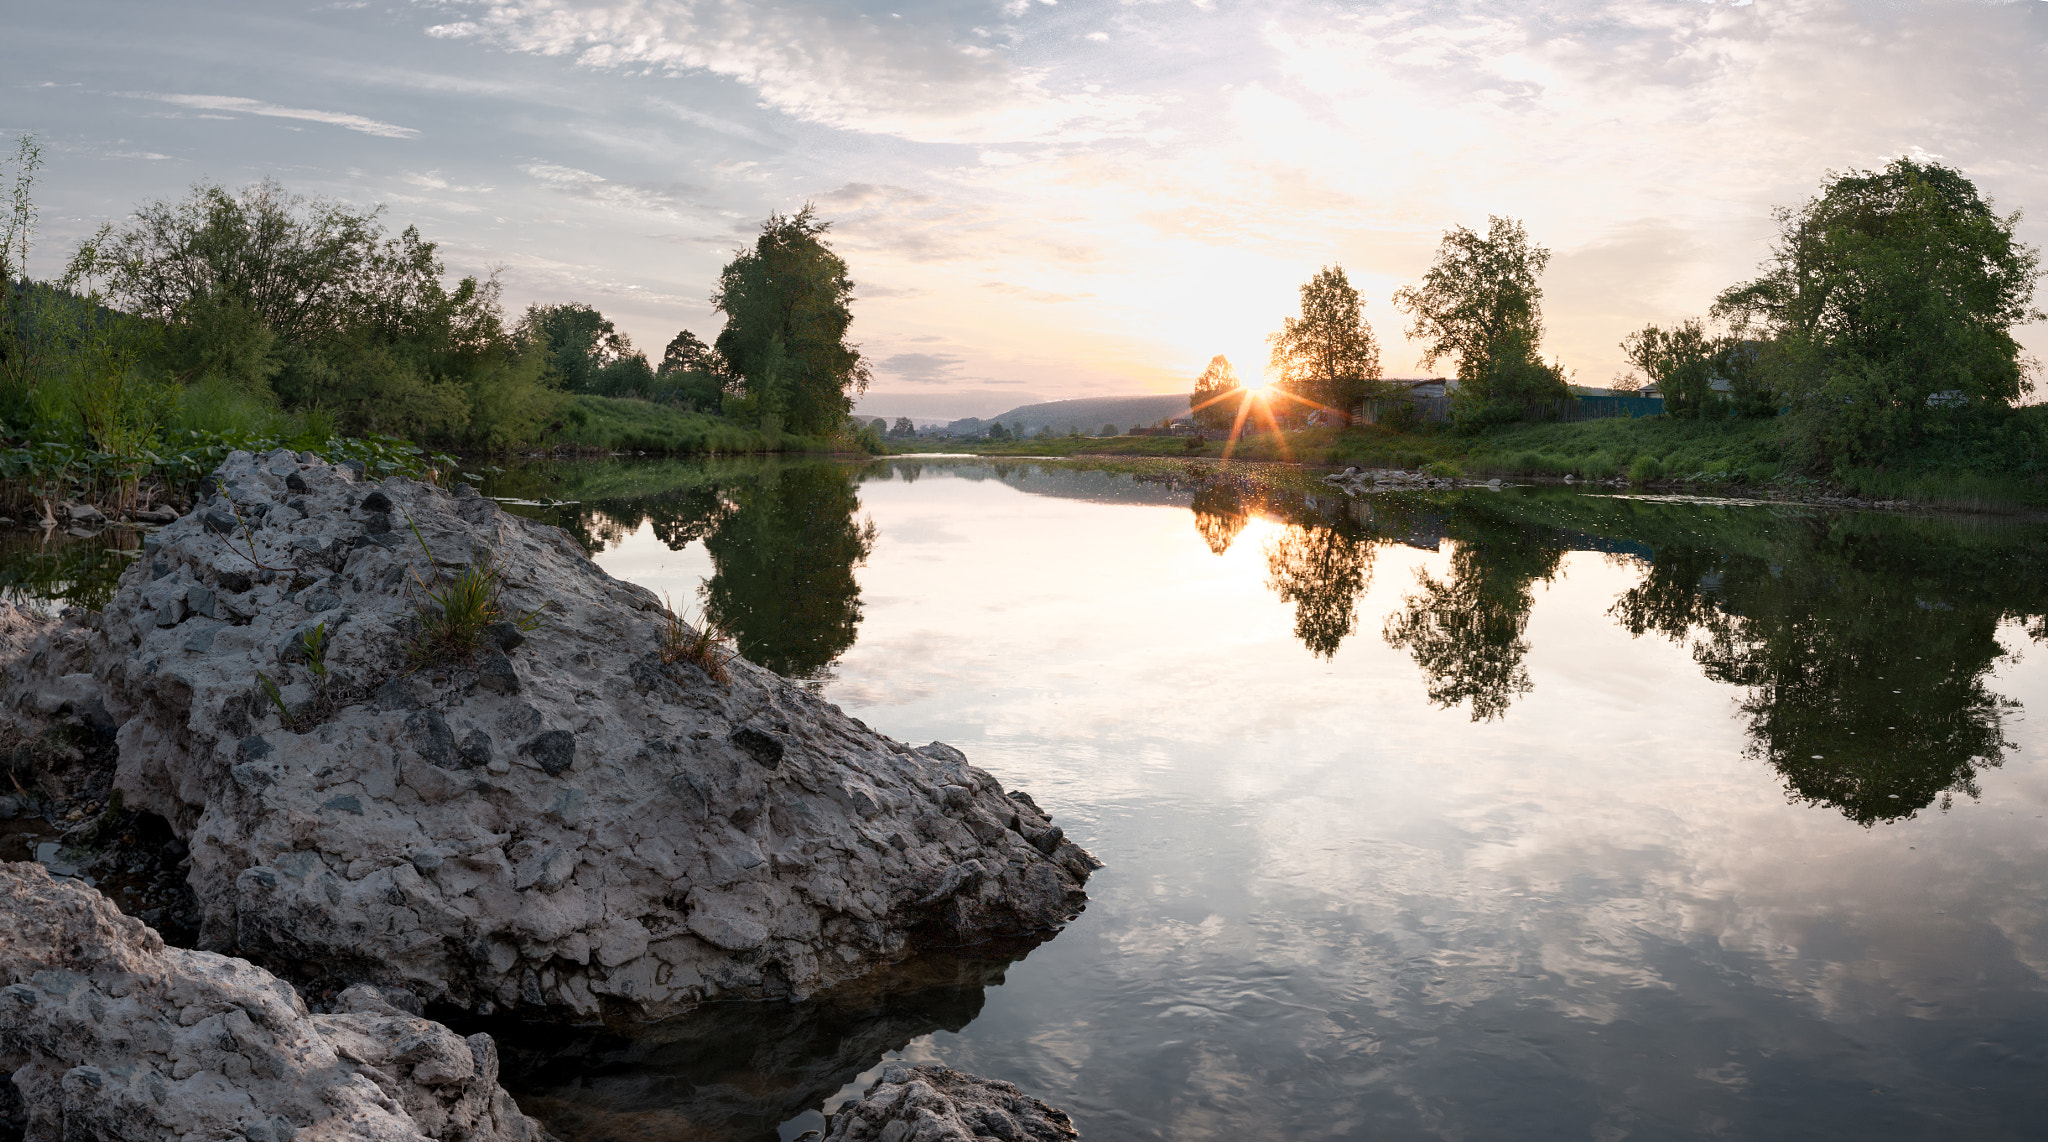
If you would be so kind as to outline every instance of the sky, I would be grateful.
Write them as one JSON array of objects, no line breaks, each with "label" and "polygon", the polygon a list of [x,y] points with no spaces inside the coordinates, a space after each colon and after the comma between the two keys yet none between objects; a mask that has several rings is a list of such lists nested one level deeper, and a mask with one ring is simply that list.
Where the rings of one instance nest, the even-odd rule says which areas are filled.
[{"label": "sky", "polygon": [[[1426,376],[1390,296],[1426,271],[1443,231],[1513,216],[1554,256],[1543,281],[1548,353],[1593,386],[1626,369],[1617,342],[1640,325],[1702,315],[1719,289],[1752,276],[1769,251],[1772,209],[1811,198],[1830,171],[1873,168],[1900,154],[1932,156],[1965,172],[2004,210],[2027,209],[2022,238],[2048,245],[2048,2],[1606,0],[1344,4],[1217,0],[591,0],[64,2],[13,10],[0,45],[0,136],[34,132],[46,151],[33,274],[54,275],[78,239],[148,200],[179,197],[201,179],[237,186],[274,176],[293,192],[385,206],[387,219],[439,242],[451,274],[499,272],[508,306],[581,300],[611,316],[652,358],[683,327],[711,339],[721,322],[708,301],[719,269],[771,214],[815,204],[857,285],[852,332],[875,371],[864,414],[983,417],[1030,401],[1184,390],[1216,353],[1252,374],[1307,278],[1339,264],[1362,294],[1390,376]],[[2048,357],[2048,326],[2019,331],[2032,354]]]}]

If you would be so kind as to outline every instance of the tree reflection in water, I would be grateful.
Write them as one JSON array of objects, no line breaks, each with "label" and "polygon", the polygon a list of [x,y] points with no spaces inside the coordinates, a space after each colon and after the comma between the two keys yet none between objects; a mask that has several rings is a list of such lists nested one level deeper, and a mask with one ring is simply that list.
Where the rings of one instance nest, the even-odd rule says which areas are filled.
[{"label": "tree reflection in water", "polygon": [[1327,524],[1290,524],[1266,546],[1270,590],[1295,607],[1294,633],[1313,654],[1326,659],[1334,656],[1342,641],[1356,629],[1355,603],[1371,579],[1375,541],[1351,528]]},{"label": "tree reflection in water", "polygon": [[1212,552],[1219,556],[1224,555],[1249,521],[1250,512],[1238,491],[1228,485],[1210,484],[1197,489],[1193,496],[1192,509],[1197,529]]},{"label": "tree reflection in water", "polygon": [[733,511],[703,540],[717,570],[703,588],[706,611],[711,620],[734,635],[740,654],[787,677],[815,678],[854,643],[861,614],[858,583],[852,572],[869,557],[878,534],[872,520],[856,522],[859,498],[849,471],[820,464],[791,467],[728,492]]},{"label": "tree reflection in water", "polygon": [[1814,519],[1788,531],[1805,542],[1771,551],[1713,550],[1679,543],[1660,548],[1643,581],[1619,600],[1612,612],[1633,634],[1658,633],[1689,645],[1708,677],[1749,689],[1740,707],[1748,719],[1749,754],[1777,768],[1795,799],[1832,807],[1864,826],[1908,817],[1937,802],[1945,809],[1957,793],[1975,797],[1979,771],[2000,765],[2009,748],[2004,723],[2019,705],[1988,690],[1986,677],[2007,652],[1997,638],[1998,626],[2013,610],[2040,606],[2039,585],[2013,583],[2000,590],[1998,570],[1970,565],[1967,548],[1911,543]]},{"label": "tree reflection in water", "polygon": [[1419,592],[1405,597],[1405,609],[1387,618],[1382,635],[1391,647],[1408,650],[1425,675],[1428,700],[1445,709],[1469,702],[1473,722],[1503,717],[1515,698],[1530,691],[1531,684],[1524,660],[1530,648],[1524,636],[1533,598],[1532,583],[1552,577],[1564,553],[1558,547],[1511,534],[1481,537],[1473,535],[1457,539],[1447,582],[1418,571]]}]

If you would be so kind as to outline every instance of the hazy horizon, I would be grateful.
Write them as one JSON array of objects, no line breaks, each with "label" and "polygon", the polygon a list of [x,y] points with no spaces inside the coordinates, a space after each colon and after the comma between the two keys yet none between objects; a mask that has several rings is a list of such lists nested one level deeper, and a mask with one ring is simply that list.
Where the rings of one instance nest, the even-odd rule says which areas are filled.
[{"label": "hazy horizon", "polygon": [[[51,276],[73,243],[101,222],[209,177],[235,186],[273,175],[295,192],[386,204],[393,225],[418,224],[458,274],[502,266],[508,306],[579,299],[613,316],[652,357],[684,326],[708,337],[719,327],[707,299],[718,269],[769,213],[816,203],[859,285],[852,332],[876,367],[868,407],[949,419],[1045,400],[1183,390],[1216,352],[1251,372],[1300,285],[1322,264],[1341,263],[1363,293],[1391,375],[1421,374],[1388,296],[1423,271],[1444,228],[1509,214],[1555,252],[1546,285],[1547,351],[1592,386],[1624,368],[1615,342],[1641,324],[1703,313],[1717,289],[1750,275],[1767,251],[1772,207],[1803,202],[1830,170],[1873,167],[1902,152],[1932,155],[1967,172],[2002,210],[2033,207],[2020,235],[2048,242],[2048,3],[1596,2],[1522,6],[1392,3],[1343,9],[1294,2],[1154,4],[1027,0],[980,4],[561,2],[128,6],[88,0],[17,14],[1,53],[9,80],[0,133],[36,132],[49,160],[38,194],[45,237],[30,271]],[[2031,353],[2048,351],[2048,330],[2019,330]]]}]

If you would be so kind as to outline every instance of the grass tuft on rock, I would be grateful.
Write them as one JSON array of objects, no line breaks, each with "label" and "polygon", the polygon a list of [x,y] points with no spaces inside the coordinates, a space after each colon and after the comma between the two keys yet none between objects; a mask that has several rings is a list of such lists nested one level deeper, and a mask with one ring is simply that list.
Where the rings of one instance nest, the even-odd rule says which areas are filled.
[{"label": "grass tuft on rock", "polygon": [[666,664],[686,664],[697,667],[719,686],[727,686],[730,680],[726,665],[733,653],[729,635],[707,616],[703,616],[694,630],[674,609],[665,596],[660,632],[661,643],[660,658]]}]

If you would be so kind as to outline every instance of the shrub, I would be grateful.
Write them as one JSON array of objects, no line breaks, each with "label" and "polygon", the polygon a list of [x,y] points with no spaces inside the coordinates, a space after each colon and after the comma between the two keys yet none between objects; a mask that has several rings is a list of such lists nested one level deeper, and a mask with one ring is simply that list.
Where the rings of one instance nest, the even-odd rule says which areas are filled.
[{"label": "shrub", "polygon": [[1644,454],[1635,458],[1628,469],[1628,477],[1631,482],[1639,484],[1651,482],[1662,478],[1665,470],[1661,461],[1653,455]]}]

